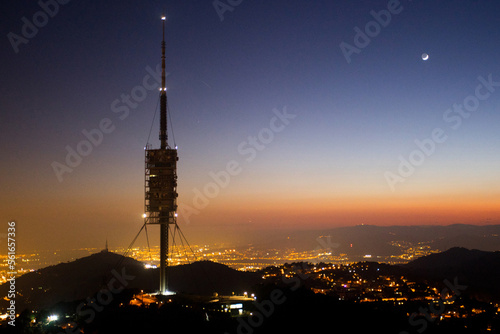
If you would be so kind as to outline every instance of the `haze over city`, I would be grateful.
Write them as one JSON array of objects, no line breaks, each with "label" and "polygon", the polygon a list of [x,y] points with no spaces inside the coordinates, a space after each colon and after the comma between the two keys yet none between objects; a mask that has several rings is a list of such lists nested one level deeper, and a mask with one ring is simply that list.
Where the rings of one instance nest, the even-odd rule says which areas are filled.
[{"label": "haze over city", "polygon": [[[91,3],[58,1],[58,8],[43,9],[38,2],[2,2],[2,83],[0,147],[3,154],[0,163],[0,220],[17,222],[18,251],[103,247],[106,238],[112,247],[127,247],[143,224],[144,200],[144,146],[149,142],[158,147],[158,100],[161,29],[159,17],[166,13],[166,62],[169,112],[169,140],[178,147],[179,224],[191,243],[231,242],[248,235],[265,235],[267,231],[311,230],[360,225],[399,225],[500,224],[499,124],[500,82],[499,48],[500,4],[493,1],[347,1],[240,1],[237,6],[218,7],[211,1],[123,1]],[[45,10],[47,21],[37,13]]]}]

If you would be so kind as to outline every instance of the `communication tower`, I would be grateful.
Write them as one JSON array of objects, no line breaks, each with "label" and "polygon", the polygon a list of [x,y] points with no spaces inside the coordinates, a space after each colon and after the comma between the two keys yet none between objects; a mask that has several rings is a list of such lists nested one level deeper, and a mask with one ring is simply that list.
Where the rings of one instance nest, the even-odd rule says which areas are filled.
[{"label": "communication tower", "polygon": [[171,148],[168,143],[167,124],[167,92],[165,74],[165,24],[166,18],[162,16],[163,32],[163,37],[161,45],[162,54],[161,59],[162,70],[161,75],[160,100],[160,149],[154,149],[148,144],[145,150],[145,218],[147,224],[160,225],[160,282],[159,293],[162,295],[169,295],[167,271],[169,263],[169,237],[170,225],[176,225],[177,213],[177,165],[178,157],[176,148]]}]

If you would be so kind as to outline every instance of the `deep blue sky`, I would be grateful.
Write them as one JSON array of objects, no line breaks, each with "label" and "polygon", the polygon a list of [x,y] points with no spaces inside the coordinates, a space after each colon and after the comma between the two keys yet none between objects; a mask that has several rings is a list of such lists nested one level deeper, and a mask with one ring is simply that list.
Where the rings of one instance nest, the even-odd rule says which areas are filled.
[{"label": "deep blue sky", "polygon": [[[41,8],[36,1],[4,1],[0,6],[2,15],[0,127],[1,221],[17,219],[25,249],[97,246],[107,234],[112,245],[125,246],[140,228],[143,207],[144,151],[158,99],[157,90],[147,91],[147,97],[122,121],[110,105],[143,83],[143,78],[160,62],[161,14],[167,13],[167,82],[169,103],[176,143],[179,147],[179,191],[181,208],[195,208],[195,193],[213,181],[208,173],[224,170],[231,159],[239,163],[241,171],[202,208],[188,217],[181,211],[180,223],[194,241],[223,240],[225,236],[267,228],[324,227],[365,223],[390,224],[500,223],[499,87],[461,124],[443,120],[446,110],[475,94],[479,75],[500,83],[500,2],[491,0],[461,1],[401,0],[400,11],[348,64],[339,46],[343,42],[354,45],[355,27],[363,29],[373,18],[369,12],[387,9],[388,1],[243,1],[220,18],[211,1],[72,1],[59,7],[58,12],[15,52],[7,34],[22,34],[23,16],[31,23]],[[55,161],[64,163],[67,145],[74,148],[85,138],[81,131],[95,129],[104,118],[110,118],[113,129],[60,183],[51,164]],[[398,175],[399,155],[406,159],[418,148],[413,141],[428,139],[435,128],[443,129],[446,139],[402,182],[388,184],[386,172]],[[237,148],[270,125],[274,109],[296,115],[250,162]],[[154,123],[150,141],[158,146],[158,123]],[[429,53],[429,60],[423,61],[420,54]]]}]

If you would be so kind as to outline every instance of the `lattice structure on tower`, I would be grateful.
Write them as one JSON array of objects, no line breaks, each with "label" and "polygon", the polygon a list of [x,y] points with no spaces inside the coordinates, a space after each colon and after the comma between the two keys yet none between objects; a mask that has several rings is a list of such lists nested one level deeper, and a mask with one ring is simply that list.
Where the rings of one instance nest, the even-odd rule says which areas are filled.
[{"label": "lattice structure on tower", "polygon": [[149,224],[158,224],[162,223],[175,224],[177,215],[177,171],[177,160],[178,162],[177,150],[173,149],[153,149],[148,145],[145,151],[145,208],[149,215]]}]

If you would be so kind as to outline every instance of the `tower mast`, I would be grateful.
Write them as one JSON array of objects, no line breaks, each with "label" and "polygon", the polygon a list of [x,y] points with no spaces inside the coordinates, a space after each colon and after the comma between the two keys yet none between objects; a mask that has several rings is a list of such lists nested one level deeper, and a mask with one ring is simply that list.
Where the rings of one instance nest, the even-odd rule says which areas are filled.
[{"label": "tower mast", "polygon": [[166,85],[165,62],[165,26],[166,16],[162,16],[163,36],[161,46],[162,53],[161,60],[162,70],[161,74],[160,103],[160,133],[159,137],[161,144],[161,149],[166,149],[168,145],[167,124],[167,102]]},{"label": "tower mast", "polygon": [[[163,33],[161,47],[162,52],[161,61],[162,65],[161,80],[160,105],[160,149],[164,150],[168,147],[167,139],[168,141],[167,132],[167,103],[166,86],[165,63],[165,25],[166,17],[162,16],[162,29]],[[160,218],[160,290],[160,294],[165,294],[168,289],[168,279],[167,274],[169,250],[169,228],[168,221],[166,222],[164,218]]]}]

